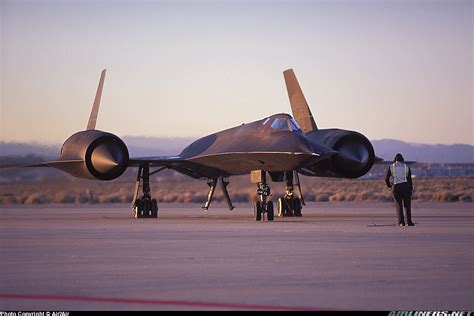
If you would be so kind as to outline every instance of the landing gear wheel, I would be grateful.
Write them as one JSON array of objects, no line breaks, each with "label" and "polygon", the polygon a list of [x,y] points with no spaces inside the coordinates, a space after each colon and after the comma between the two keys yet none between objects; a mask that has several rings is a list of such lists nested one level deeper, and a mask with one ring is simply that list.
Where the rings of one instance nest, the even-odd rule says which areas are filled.
[{"label": "landing gear wheel", "polygon": [[299,198],[295,198],[293,202],[293,208],[294,216],[301,217],[302,215],[302,211],[301,213],[302,208],[301,203],[301,199]]},{"label": "landing gear wheel", "polygon": [[257,200],[255,204],[254,210],[255,220],[258,221],[265,219],[265,213],[268,221],[273,221],[274,217],[274,213],[273,202],[267,200],[271,194],[270,187],[266,183],[266,172],[261,170],[256,170],[255,173],[252,170],[252,179],[256,179],[258,181],[251,180],[255,183],[257,183]]},{"label": "landing gear wheel", "polygon": [[259,201],[258,200],[255,204],[254,209],[254,216],[256,221],[260,221],[262,216],[262,209]]},{"label": "landing gear wheel", "polygon": [[301,187],[300,190],[300,197],[298,198],[294,193],[293,177],[295,175],[298,181],[298,188],[300,185],[298,177],[297,172],[294,171],[290,172],[288,171],[284,173],[284,178],[286,178],[286,183],[285,194],[278,199],[278,217],[290,217],[294,216],[298,217],[302,216],[301,211],[304,203],[303,198],[301,194]]},{"label": "landing gear wheel", "polygon": [[157,218],[158,216],[158,207],[156,199],[152,199],[151,203],[152,209],[152,216],[153,218]]},{"label": "landing gear wheel", "polygon": [[146,198],[144,199],[138,199],[135,201],[134,212],[134,217],[137,218],[157,218],[158,214],[158,210],[157,201],[154,199],[151,200]]},{"label": "landing gear wheel", "polygon": [[143,207],[145,215],[145,217],[152,217],[152,213],[151,200],[149,199],[143,199]]},{"label": "landing gear wheel", "polygon": [[271,201],[270,200],[267,204],[267,217],[268,221],[273,221],[274,219],[274,211],[273,202]]},{"label": "landing gear wheel", "polygon": [[[139,166],[135,189],[135,194],[133,198],[132,206],[132,210],[135,218],[158,218],[158,207],[156,199],[152,199],[150,192],[150,181],[149,183],[150,174],[154,174],[160,171],[166,169],[163,167],[150,173],[148,163],[144,163]],[[141,198],[137,198],[139,191],[140,186],[140,182],[142,182],[142,186],[143,194]]]},{"label": "landing gear wheel", "polygon": [[294,200],[292,197],[291,199],[284,197],[280,197],[278,200],[278,216],[281,217],[290,217],[294,216]]}]

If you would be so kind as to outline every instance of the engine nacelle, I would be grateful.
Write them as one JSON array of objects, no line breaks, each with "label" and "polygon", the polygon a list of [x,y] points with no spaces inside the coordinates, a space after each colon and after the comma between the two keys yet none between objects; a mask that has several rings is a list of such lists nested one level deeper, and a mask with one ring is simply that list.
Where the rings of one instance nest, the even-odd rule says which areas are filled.
[{"label": "engine nacelle", "polygon": [[60,160],[83,160],[83,163],[77,163],[65,164],[60,168],[64,171],[76,177],[81,178],[107,180],[112,180],[122,175],[128,166],[129,154],[127,147],[120,138],[113,134],[97,130],[86,130],[74,134],[65,141],[61,149]]},{"label": "engine nacelle", "polygon": [[356,178],[365,174],[370,170],[374,163],[375,155],[373,147],[369,140],[363,135],[357,132],[337,129],[327,129],[312,132],[305,135],[313,141],[338,151],[338,153],[332,156],[330,160],[322,163],[322,164],[307,168],[306,172],[302,172],[303,174],[320,176],[333,177]]},{"label": "engine nacelle", "polygon": [[373,147],[366,137],[360,134],[350,134],[342,137],[334,144],[333,149],[337,150],[339,153],[331,157],[333,165],[337,172],[348,178],[356,178],[361,176],[368,172],[373,165],[375,156]]}]

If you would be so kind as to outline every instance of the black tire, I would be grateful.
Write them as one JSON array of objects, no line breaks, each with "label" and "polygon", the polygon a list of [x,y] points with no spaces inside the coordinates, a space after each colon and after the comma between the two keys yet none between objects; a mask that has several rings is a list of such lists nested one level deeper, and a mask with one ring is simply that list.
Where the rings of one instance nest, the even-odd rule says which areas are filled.
[{"label": "black tire", "polygon": [[152,209],[152,216],[153,218],[157,218],[158,216],[158,207],[156,199],[152,199],[151,203]]},{"label": "black tire", "polygon": [[283,198],[282,204],[283,202],[285,213],[284,211],[284,216],[286,217],[290,217],[294,216],[294,208],[293,210],[294,203],[293,205],[294,198]]},{"label": "black tire", "polygon": [[302,207],[300,198],[295,198],[293,204],[294,215],[298,217],[301,217],[302,215],[302,211],[301,213]]},{"label": "black tire", "polygon": [[147,214],[146,209],[146,201],[142,199],[140,203],[140,209],[139,207],[140,216],[138,217],[146,217]]},{"label": "black tire", "polygon": [[256,221],[261,221],[262,214],[262,210],[261,205],[259,201],[257,201],[254,207],[254,216]]},{"label": "black tire", "polygon": [[267,217],[268,221],[273,221],[274,219],[274,208],[273,203],[272,201],[268,201],[267,206]]},{"label": "black tire", "polygon": [[152,213],[151,204],[151,200],[147,199],[144,199],[143,202],[143,211],[144,217],[150,217],[152,216],[151,211]]}]

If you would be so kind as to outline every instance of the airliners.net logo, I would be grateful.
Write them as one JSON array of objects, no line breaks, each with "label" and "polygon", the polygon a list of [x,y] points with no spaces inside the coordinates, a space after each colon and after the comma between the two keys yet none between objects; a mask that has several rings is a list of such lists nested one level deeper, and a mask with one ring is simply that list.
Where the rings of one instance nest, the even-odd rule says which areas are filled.
[{"label": "airliners.net logo", "polygon": [[470,311],[392,311],[387,315],[392,316],[474,316],[474,312]]}]

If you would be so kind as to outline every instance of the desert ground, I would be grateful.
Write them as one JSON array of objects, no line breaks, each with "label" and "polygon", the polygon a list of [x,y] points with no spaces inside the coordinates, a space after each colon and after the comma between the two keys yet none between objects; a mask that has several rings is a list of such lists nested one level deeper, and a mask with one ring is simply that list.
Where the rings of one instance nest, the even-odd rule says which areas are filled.
[{"label": "desert ground", "polygon": [[311,202],[305,207],[301,218],[276,218],[274,222],[254,222],[251,203],[239,203],[233,212],[217,202],[206,213],[200,209],[201,203],[160,203],[159,219],[133,219],[128,204],[74,204],[0,205],[1,240],[0,309],[5,310],[413,310],[473,310],[473,212],[471,203],[414,203],[413,216],[416,227],[395,227],[395,213],[390,202]]},{"label": "desert ground", "polygon": [[[18,180],[0,183],[0,204],[49,204],[53,203],[74,204],[124,203],[131,203],[135,184],[135,177],[131,172],[116,180],[106,182],[73,178],[58,171],[58,178],[45,178],[37,177],[30,181]],[[382,178],[368,179],[349,179],[315,178],[301,176],[301,183],[304,199],[309,202],[339,202],[343,201],[370,202],[392,202],[391,193]],[[474,177],[422,177],[413,179],[414,189],[413,200],[417,202],[451,202],[468,203],[474,201]],[[205,181],[197,180],[168,171],[151,178],[151,195],[161,203],[205,203],[208,187]],[[232,200],[237,203],[254,201],[256,196],[256,186],[250,183],[249,175],[231,177],[228,189]],[[274,201],[285,192],[285,183],[278,183],[270,182]],[[221,191],[217,187],[214,199],[218,202],[225,201]]]}]

